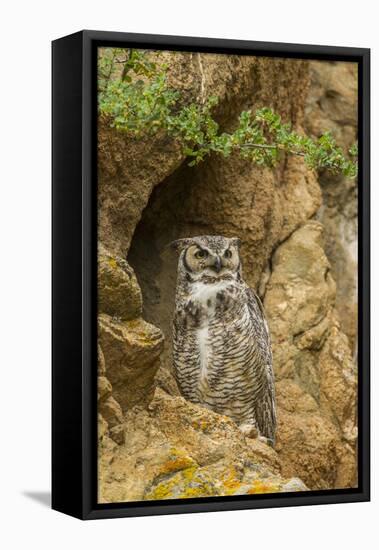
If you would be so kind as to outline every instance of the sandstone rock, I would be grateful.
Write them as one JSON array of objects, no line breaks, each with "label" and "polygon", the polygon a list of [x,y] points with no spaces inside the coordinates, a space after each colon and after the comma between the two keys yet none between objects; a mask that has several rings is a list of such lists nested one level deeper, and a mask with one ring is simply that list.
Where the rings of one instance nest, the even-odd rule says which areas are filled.
[{"label": "sandstone rock", "polygon": [[142,295],[135,274],[125,260],[109,252],[100,244],[98,255],[98,306],[99,312],[108,314],[122,320],[128,320],[140,317],[142,313]]},{"label": "sandstone rock", "polygon": [[291,235],[275,252],[272,259],[272,275],[266,288],[265,305],[272,337],[277,395],[278,419],[277,450],[280,457],[284,475],[298,476],[311,488],[326,488],[335,486],[339,477],[343,476],[347,487],[356,484],[356,473],[351,466],[351,459],[354,454],[355,415],[356,375],[346,337],[341,332],[334,313],[335,285],[330,273],[329,263],[322,246],[323,227],[319,222],[309,221]]},{"label": "sandstone rock", "polygon": [[119,445],[123,445],[125,442],[125,433],[124,428],[122,424],[118,424],[114,426],[109,430],[109,435],[112,440]]},{"label": "sandstone rock", "polygon": [[103,353],[99,344],[97,346],[98,366],[98,376],[102,376],[105,375],[105,362]]},{"label": "sandstone rock", "polygon": [[351,445],[355,445],[357,437],[357,420],[356,416],[357,402],[357,368],[355,362],[352,361],[347,337],[334,325],[319,357],[320,373],[320,407],[323,413],[329,415],[337,424],[342,433],[344,440]]},{"label": "sandstone rock", "polygon": [[140,318],[142,311],[142,295],[135,274],[126,261],[108,251],[100,243],[98,257],[98,294],[99,322],[99,339],[98,354],[98,386],[99,410],[107,424],[110,437],[118,444],[124,443],[124,433],[121,425],[124,420],[122,410],[137,403],[146,404],[152,397],[154,389],[154,376],[159,364],[158,358],[163,341],[160,331]]},{"label": "sandstone rock", "polygon": [[163,345],[163,336],[160,330],[154,326],[140,319],[124,322],[117,321],[105,314],[99,314],[99,341],[104,354],[106,370],[106,375],[112,385],[112,394],[124,411],[137,404],[147,404],[153,395],[155,385],[154,378],[159,365],[159,358]]},{"label": "sandstone rock", "polygon": [[108,433],[108,425],[104,418],[103,418],[101,414],[98,414],[98,440],[99,446],[100,446],[103,440]]},{"label": "sandstone rock", "polygon": [[178,386],[171,370],[167,368],[159,368],[155,378],[156,385],[168,393],[173,396],[181,396]]},{"label": "sandstone rock", "polygon": [[147,410],[135,409],[127,411],[123,427],[126,444],[115,447],[101,446],[99,455],[100,467],[100,502],[111,502],[137,500],[155,500],[269,492],[284,492],[307,489],[300,481],[283,478],[279,472],[280,467],[276,452],[261,441],[247,439],[230,419],[187,402],[182,397],[172,397],[158,389]]},{"label": "sandstone rock", "polygon": [[110,429],[121,424],[124,420],[122,410],[118,402],[111,395],[104,401],[99,404],[99,410],[103,417],[106,421]]},{"label": "sandstone rock", "polygon": [[102,400],[106,399],[110,396],[112,391],[112,387],[108,379],[104,376],[98,376],[97,384],[98,394],[98,400]]},{"label": "sandstone rock", "polygon": [[111,128],[105,120],[100,120],[98,134],[98,179],[99,183],[98,190],[99,236],[102,243],[110,250],[121,257],[125,257],[136,225],[154,187],[180,164],[182,157],[179,146],[172,140],[165,137],[154,140],[139,140],[131,138],[122,132],[118,132]]},{"label": "sandstone rock", "polygon": [[[321,416],[319,412],[302,412],[298,407],[289,413],[283,405],[288,395],[283,399],[278,399],[278,427],[276,448],[281,462],[283,475],[289,477],[298,476],[312,489],[327,489],[335,486],[340,461],[339,450],[340,452],[338,432],[332,423]],[[353,481],[349,479],[348,487]],[[306,393],[301,391],[302,396]]]},{"label": "sandstone rock", "polygon": [[309,65],[311,82],[305,108],[305,123],[308,131],[314,135],[318,136],[327,131],[331,131],[339,144],[348,149],[356,138],[358,104],[357,100],[358,88],[358,63],[346,63],[318,61],[311,61]]},{"label": "sandstone rock", "polygon": [[307,488],[302,481],[298,478],[293,478],[290,480],[282,486],[282,492],[295,492],[307,490]]},{"label": "sandstone rock", "polygon": [[275,371],[277,380],[288,378],[304,380],[306,389],[310,389],[308,381],[313,378],[316,382],[312,395],[317,399],[319,395],[317,368],[317,361],[312,348],[320,347],[330,327],[326,317],[333,307],[335,295],[335,284],[330,274],[330,266],[322,247],[322,225],[314,221],[309,221],[289,237],[276,251],[272,258],[272,276],[266,288],[265,307],[269,322],[273,346]]},{"label": "sandstone rock", "polygon": [[[98,410],[98,426],[99,442],[103,441],[105,435],[111,437],[116,443],[120,444],[124,443],[124,434],[122,426],[124,419],[121,407],[112,394],[112,386],[108,379],[102,375],[97,378]],[[102,371],[105,375],[105,362],[104,357],[102,354]],[[97,349],[101,350],[100,345]]]},{"label": "sandstone rock", "polygon": [[[325,250],[331,264],[332,275],[337,283],[336,306],[339,313],[342,329],[348,335],[351,349],[354,350],[356,346],[357,322],[357,261],[358,257],[357,236],[357,180],[334,175],[324,171],[319,178],[323,195],[323,206],[318,216],[325,226]],[[311,85],[305,108],[305,126],[308,133],[318,138],[324,131],[331,131],[340,146],[347,152],[350,146],[357,140],[358,108],[358,81],[357,74],[358,68],[356,63],[343,63],[311,61],[310,66]]]}]

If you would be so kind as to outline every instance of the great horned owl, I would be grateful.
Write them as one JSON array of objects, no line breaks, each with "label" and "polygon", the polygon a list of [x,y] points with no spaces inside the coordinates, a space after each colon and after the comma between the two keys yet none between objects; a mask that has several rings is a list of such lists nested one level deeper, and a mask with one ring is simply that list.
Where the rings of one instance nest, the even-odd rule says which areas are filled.
[{"label": "great horned owl", "polygon": [[274,444],[276,424],[274,381],[270,336],[261,301],[253,290],[247,286],[242,277],[239,249],[239,239],[219,236],[199,236],[176,240],[171,246],[180,252],[178,267],[175,308],[173,326],[173,360],[174,374],[182,395],[190,401],[232,418],[246,435],[253,437],[259,436]]}]

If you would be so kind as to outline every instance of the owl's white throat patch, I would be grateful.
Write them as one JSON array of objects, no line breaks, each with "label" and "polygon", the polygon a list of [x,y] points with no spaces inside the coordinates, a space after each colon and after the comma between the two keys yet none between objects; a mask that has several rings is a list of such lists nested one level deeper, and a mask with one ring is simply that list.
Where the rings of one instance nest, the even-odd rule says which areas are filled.
[{"label": "owl's white throat patch", "polygon": [[208,308],[209,312],[208,314],[211,315],[214,313],[216,302],[216,298],[217,294],[224,291],[231,285],[231,281],[220,280],[222,281],[210,284],[209,283],[197,282],[192,285],[191,294],[191,298],[193,302],[200,306],[204,308]]},{"label": "owl's white throat patch", "polygon": [[226,290],[231,283],[230,281],[221,281],[212,284],[200,282],[197,282],[192,286],[191,299],[195,304],[201,307],[203,314],[201,318],[200,326],[197,330],[197,337],[199,353],[200,367],[200,380],[204,381],[207,377],[209,354],[209,348],[210,344],[209,337],[209,324],[215,312],[216,306],[216,298],[218,293]]}]

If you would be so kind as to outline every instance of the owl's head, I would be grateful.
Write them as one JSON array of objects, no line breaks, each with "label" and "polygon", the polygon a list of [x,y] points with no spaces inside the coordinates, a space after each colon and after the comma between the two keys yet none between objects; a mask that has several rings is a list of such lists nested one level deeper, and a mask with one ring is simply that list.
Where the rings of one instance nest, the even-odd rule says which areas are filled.
[{"label": "owl's head", "polygon": [[176,250],[180,251],[179,264],[179,272],[187,275],[187,280],[198,281],[204,280],[223,279],[235,280],[240,279],[241,267],[239,251],[240,241],[238,238],[227,238],[223,236],[206,236],[200,236],[180,239],[173,242],[170,246]]}]

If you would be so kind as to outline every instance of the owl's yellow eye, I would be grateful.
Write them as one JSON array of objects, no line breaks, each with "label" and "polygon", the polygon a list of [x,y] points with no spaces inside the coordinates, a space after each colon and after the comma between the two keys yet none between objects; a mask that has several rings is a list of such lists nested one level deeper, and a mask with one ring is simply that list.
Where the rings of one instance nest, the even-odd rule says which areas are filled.
[{"label": "owl's yellow eye", "polygon": [[224,257],[227,258],[231,258],[232,254],[231,250],[227,249],[224,253]]},{"label": "owl's yellow eye", "polygon": [[199,259],[208,257],[208,252],[206,250],[200,249],[194,254],[194,256]]}]

